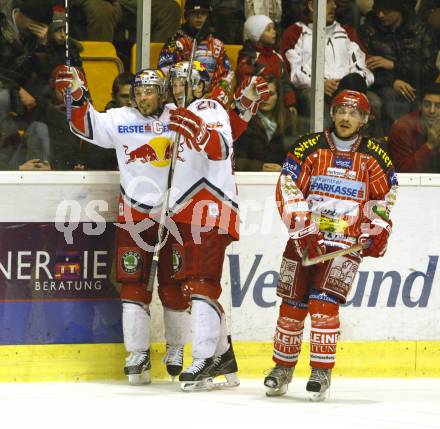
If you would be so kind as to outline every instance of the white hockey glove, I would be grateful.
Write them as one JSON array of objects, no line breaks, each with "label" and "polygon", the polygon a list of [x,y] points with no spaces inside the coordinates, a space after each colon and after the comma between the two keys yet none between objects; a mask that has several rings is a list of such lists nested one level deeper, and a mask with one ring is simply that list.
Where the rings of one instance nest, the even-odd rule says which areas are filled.
[{"label": "white hockey glove", "polygon": [[259,105],[261,102],[269,98],[270,94],[268,84],[262,77],[256,76],[251,76],[243,81],[236,90],[234,96],[235,105],[239,112],[241,118],[247,122],[249,122],[253,116],[257,113]]}]

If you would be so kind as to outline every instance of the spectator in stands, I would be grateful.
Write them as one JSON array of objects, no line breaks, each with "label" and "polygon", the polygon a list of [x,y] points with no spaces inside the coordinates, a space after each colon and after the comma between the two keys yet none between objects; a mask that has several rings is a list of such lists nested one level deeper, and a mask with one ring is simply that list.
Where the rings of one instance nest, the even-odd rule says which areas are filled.
[{"label": "spectator in stands", "polygon": [[419,6],[418,15],[423,21],[429,25],[433,32],[436,43],[437,53],[438,51],[436,65],[438,71],[440,71],[440,0],[421,0]]},{"label": "spectator in stands", "polygon": [[294,89],[287,74],[282,56],[274,50],[276,39],[276,31],[274,22],[268,17],[264,15],[254,15],[247,18],[244,26],[245,34],[248,38],[238,56],[238,63],[236,71],[237,79],[237,85],[250,76],[257,75],[264,77],[271,75],[282,82],[285,106],[296,116],[296,107],[295,109],[296,99]]},{"label": "spectator in stands", "polygon": [[295,129],[292,117],[286,110],[284,105],[282,88],[279,80],[272,76],[267,76],[266,78],[269,84],[269,89],[270,97],[260,104],[258,112],[250,121],[247,129],[234,144],[234,148],[236,168],[239,171],[254,171],[277,172],[281,171],[282,163],[285,157],[285,153],[288,148],[295,141]]},{"label": "spectator in stands", "polygon": [[3,168],[14,169],[24,164],[30,169],[47,169],[46,161],[48,160],[49,142],[47,128],[44,124],[28,117],[37,105],[37,100],[44,89],[39,85],[38,76],[40,69],[40,64],[37,54],[42,51],[47,40],[48,25],[51,21],[52,15],[52,6],[49,0],[3,0],[0,4],[0,144],[2,148]]},{"label": "spectator in stands", "polygon": [[243,37],[242,37],[244,21],[245,21],[243,0],[212,0],[212,12],[211,16],[213,25],[215,29],[215,37],[221,40],[226,44],[239,45],[243,44]]},{"label": "spectator in stands", "polygon": [[424,173],[440,173],[440,83],[435,83],[423,89],[419,112],[412,112],[402,117],[395,122],[391,128],[390,133],[390,149],[394,164],[398,172]]},{"label": "spectator in stands", "polygon": [[[361,74],[365,79],[368,87],[373,83],[374,79],[373,73],[369,70],[366,64],[366,53],[358,39],[356,31],[352,27],[340,25],[335,19],[336,4],[334,0],[327,0],[326,23],[326,29],[324,86],[325,98],[325,110],[326,126],[330,125],[329,111],[331,99],[337,89],[340,80],[347,74],[353,72]],[[312,27],[309,25],[313,18],[313,0],[307,0],[306,5],[307,15],[303,21],[297,22],[286,29],[281,37],[280,53],[285,57],[291,80],[296,90],[297,104],[300,116],[302,132],[308,132],[310,124],[311,102],[312,36]]]},{"label": "spectator in stands", "polygon": [[213,36],[210,31],[210,15],[211,9],[210,4],[211,0],[187,0],[185,4],[185,22],[180,30],[179,30],[167,41],[160,54],[159,58],[158,67],[166,75],[171,65],[181,61],[189,61],[194,39],[197,35],[199,41],[196,48],[196,54],[194,59],[200,61],[208,71],[211,79],[209,92],[217,86],[229,86],[234,76],[223,42]]},{"label": "spectator in stands", "polygon": [[128,107],[132,107],[131,92],[131,87],[134,76],[133,73],[125,72],[118,75],[114,80],[112,86],[112,99],[106,104],[105,111],[112,108],[117,108],[126,106]]},{"label": "spectator in stands", "polygon": [[36,98],[38,88],[35,87],[33,80],[35,73],[38,69],[38,63],[37,52],[46,41],[48,26],[52,17],[52,8],[49,0],[23,0],[19,2],[15,0],[5,0],[0,3],[0,140],[7,138],[17,132],[16,126],[10,115],[10,111],[18,114],[35,107],[37,103]]},{"label": "spectator in stands", "polygon": [[[48,30],[48,40],[44,57],[44,61],[42,61],[41,79],[48,83],[53,69],[58,65],[66,63],[66,33],[65,31],[66,27],[65,12],[64,7],[55,6],[53,17]],[[80,54],[83,49],[81,43],[69,36],[69,58],[71,66],[82,68],[82,60]]]},{"label": "spectator in stands", "polygon": [[382,116],[386,133],[395,120],[409,112],[417,109],[417,99],[423,86],[434,81],[437,73],[435,67],[436,48],[431,31],[424,23],[415,17],[407,2],[400,0],[375,0],[373,9],[366,17],[365,23],[360,27],[359,34],[365,44],[370,55],[367,61],[367,66],[374,72],[375,82],[372,88],[382,99]]}]

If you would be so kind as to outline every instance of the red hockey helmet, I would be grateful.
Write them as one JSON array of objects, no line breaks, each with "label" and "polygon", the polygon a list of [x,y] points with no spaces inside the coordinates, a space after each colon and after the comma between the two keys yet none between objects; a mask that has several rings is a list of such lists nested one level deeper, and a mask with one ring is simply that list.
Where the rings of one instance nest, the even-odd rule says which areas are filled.
[{"label": "red hockey helmet", "polygon": [[353,107],[357,109],[367,115],[371,115],[371,107],[367,96],[363,93],[357,91],[349,90],[343,90],[332,99],[331,106],[332,114],[335,106],[346,106]]}]

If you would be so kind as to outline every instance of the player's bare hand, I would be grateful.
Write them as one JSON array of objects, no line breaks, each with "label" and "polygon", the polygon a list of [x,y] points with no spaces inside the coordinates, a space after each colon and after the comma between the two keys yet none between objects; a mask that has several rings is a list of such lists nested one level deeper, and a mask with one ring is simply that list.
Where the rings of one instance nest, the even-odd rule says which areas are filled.
[{"label": "player's bare hand", "polygon": [[30,110],[37,106],[36,100],[32,95],[23,88],[19,88],[21,89],[17,92],[19,96],[21,101],[28,111],[29,110]]},{"label": "player's bare hand", "polygon": [[325,80],[324,85],[324,91],[327,96],[333,96],[338,87],[339,84],[339,80],[332,80],[328,79],[330,80]]},{"label": "player's bare hand", "polygon": [[394,62],[381,56],[371,56],[366,60],[366,64],[367,66],[370,70],[374,70],[380,68],[388,70],[393,70],[394,68]]},{"label": "player's bare hand", "polygon": [[31,23],[30,25],[29,23],[28,29],[39,39],[40,43],[45,44],[47,41],[48,30],[48,26],[44,24],[35,23]]},{"label": "player's bare hand", "polygon": [[402,80],[397,79],[394,83],[393,86],[394,90],[402,95],[407,101],[412,102],[415,100],[416,96],[416,89],[406,82]]}]

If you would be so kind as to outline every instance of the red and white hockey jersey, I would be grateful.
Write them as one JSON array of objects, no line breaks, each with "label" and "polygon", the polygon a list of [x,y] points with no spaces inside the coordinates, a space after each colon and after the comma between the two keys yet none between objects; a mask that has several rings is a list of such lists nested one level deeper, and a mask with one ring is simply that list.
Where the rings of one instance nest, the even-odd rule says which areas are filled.
[{"label": "red and white hockey jersey", "polygon": [[290,232],[299,233],[307,224],[306,219],[316,223],[322,233],[327,244],[340,247],[354,245],[361,232],[361,225],[379,217],[387,219],[396,199],[397,177],[385,143],[359,136],[349,151],[337,151],[329,129],[324,132],[306,135],[297,140],[287,155],[278,183],[276,195],[279,211]]}]

